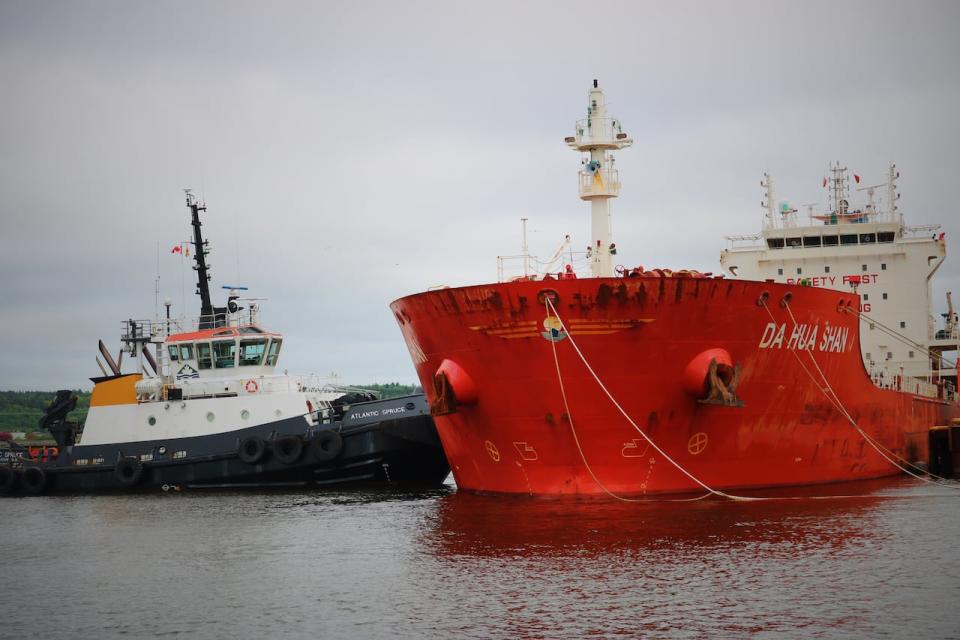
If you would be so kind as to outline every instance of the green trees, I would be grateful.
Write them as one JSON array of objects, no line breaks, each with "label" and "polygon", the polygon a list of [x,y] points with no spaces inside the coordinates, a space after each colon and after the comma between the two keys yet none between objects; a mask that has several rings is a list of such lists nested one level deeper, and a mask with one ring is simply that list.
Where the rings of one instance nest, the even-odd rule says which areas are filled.
[{"label": "green trees", "polygon": [[[0,431],[9,432],[19,431],[28,432],[38,431],[38,422],[48,404],[55,397],[55,392],[49,391],[0,391]],[[85,419],[89,406],[90,392],[77,391],[78,401],[76,409],[70,414],[70,418],[82,424]]]}]

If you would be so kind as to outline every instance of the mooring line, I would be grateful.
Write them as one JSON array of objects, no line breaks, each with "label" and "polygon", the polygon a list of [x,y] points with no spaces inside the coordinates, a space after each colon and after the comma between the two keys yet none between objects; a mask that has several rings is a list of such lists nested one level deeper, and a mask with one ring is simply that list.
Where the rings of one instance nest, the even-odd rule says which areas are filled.
[{"label": "mooring line", "polygon": [[[692,481],[709,493],[694,500],[699,500],[712,495],[738,501],[749,501],[764,500],[768,498],[738,496],[726,493],[712,488],[688,471],[658,446],[635,422],[616,400],[590,365],[571,335],[548,296],[543,296],[548,315],[556,317],[567,338],[586,368],[608,398],[629,423],[658,453]],[[564,390],[556,350],[555,344],[551,341],[566,412],[572,428],[573,421]],[[583,460],[593,478],[608,494],[613,495],[597,478],[587,462],[574,430],[574,438]],[[629,500],[617,496],[620,500]]]},{"label": "mooring line", "polygon": [[[895,458],[902,458],[882,445],[863,430],[848,412],[817,361],[810,349],[804,349],[822,379],[819,383],[794,349],[790,349],[794,356],[801,367],[814,384],[864,439],[868,443],[887,461],[905,473],[923,482],[952,489],[960,489],[960,485],[947,484],[933,480],[915,473],[905,466],[899,463]],[[784,307],[787,311],[795,328],[799,326],[788,302],[784,302]],[[777,322],[764,299],[762,305],[773,322]],[[939,480],[949,481],[945,478],[926,472]],[[916,469],[920,469],[908,461],[904,460],[905,464]]]}]

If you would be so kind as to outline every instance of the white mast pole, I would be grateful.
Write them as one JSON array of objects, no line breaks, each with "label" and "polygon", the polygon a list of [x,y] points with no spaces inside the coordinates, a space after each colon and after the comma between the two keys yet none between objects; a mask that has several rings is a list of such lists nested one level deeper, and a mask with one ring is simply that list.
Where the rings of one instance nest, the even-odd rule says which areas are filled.
[{"label": "white mast pole", "polygon": [[618,150],[632,145],[633,140],[623,133],[619,121],[607,115],[603,91],[599,87],[596,79],[589,93],[587,118],[576,123],[575,136],[566,138],[567,145],[580,152],[589,154],[590,160],[581,167],[579,189],[581,199],[591,202],[591,240],[589,246],[592,277],[609,277],[613,275],[611,252],[612,242],[610,207],[610,199],[618,196],[620,185],[611,150]]},{"label": "white mast pole", "polygon": [[522,224],[522,247],[523,261],[524,277],[529,277],[529,254],[527,238],[527,224],[528,218],[524,217],[521,218]]}]

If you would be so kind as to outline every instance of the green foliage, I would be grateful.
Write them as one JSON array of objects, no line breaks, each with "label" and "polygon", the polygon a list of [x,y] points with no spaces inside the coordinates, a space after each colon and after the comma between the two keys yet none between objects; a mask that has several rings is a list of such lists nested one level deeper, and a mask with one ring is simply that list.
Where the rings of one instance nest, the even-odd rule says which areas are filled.
[{"label": "green foliage", "polygon": [[[0,431],[6,432],[23,431],[28,433],[38,431],[38,422],[48,404],[56,396],[56,392],[46,391],[0,391]],[[82,424],[86,417],[89,406],[90,392],[75,390],[78,400],[76,409],[69,415],[70,419]]]},{"label": "green foliage", "polygon": [[354,386],[364,389],[378,392],[379,396],[384,399],[409,395],[413,394],[415,387],[412,385],[406,385],[395,382],[383,384],[363,384]]}]

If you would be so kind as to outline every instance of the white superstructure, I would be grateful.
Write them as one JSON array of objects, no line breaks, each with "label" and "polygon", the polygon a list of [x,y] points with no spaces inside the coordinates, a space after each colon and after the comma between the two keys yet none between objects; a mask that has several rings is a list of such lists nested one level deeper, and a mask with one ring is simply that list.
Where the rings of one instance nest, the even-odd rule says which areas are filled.
[{"label": "white superstructure", "polygon": [[[907,379],[918,379],[932,385],[944,380],[957,385],[953,357],[943,359],[943,352],[957,349],[958,338],[955,317],[950,309],[944,329],[938,329],[932,310],[931,279],[946,257],[945,235],[936,226],[908,227],[898,209],[896,183],[899,174],[892,164],[885,184],[857,187],[867,201],[857,205],[852,204],[847,169],[838,163],[830,167],[831,177],[823,179],[829,195],[828,213],[816,214],[811,205],[802,213],[785,201],[775,208],[773,179],[766,174],[761,185],[765,189],[764,218],[761,233],[749,236],[728,236],[729,247],[721,252],[721,265],[732,277],[853,291],[861,296],[861,345],[865,366],[878,386],[905,387]],[[885,201],[881,208],[877,201],[880,194]],[[861,182],[860,176],[853,175],[856,186]]]}]

